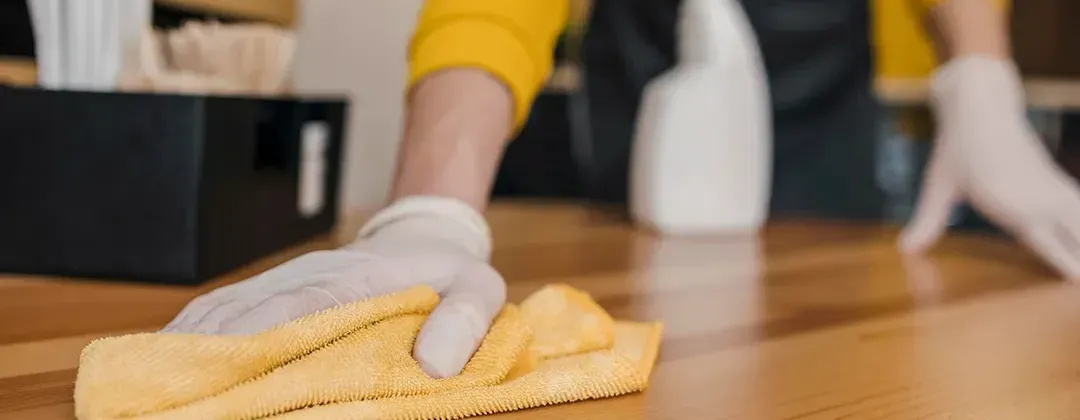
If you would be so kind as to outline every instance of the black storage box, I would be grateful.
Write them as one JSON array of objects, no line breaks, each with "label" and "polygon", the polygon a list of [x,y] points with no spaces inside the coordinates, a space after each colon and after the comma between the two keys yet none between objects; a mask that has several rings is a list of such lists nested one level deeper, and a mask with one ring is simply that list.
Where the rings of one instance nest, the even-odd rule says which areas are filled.
[{"label": "black storage box", "polygon": [[343,135],[348,103],[342,99],[272,98],[60,91],[0,87],[0,272],[120,279],[165,283],[196,284],[334,228],[337,216]]}]

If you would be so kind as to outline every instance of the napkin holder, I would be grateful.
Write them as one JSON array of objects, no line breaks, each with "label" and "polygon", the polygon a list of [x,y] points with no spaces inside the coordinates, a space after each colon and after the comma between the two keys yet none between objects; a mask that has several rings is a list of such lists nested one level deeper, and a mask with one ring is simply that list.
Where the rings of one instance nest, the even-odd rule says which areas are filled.
[{"label": "napkin holder", "polygon": [[329,232],[337,221],[343,133],[348,104],[341,98],[285,98],[101,92],[56,91],[21,88],[0,88],[0,255],[0,272],[119,279],[176,284],[197,284],[299,242]]}]

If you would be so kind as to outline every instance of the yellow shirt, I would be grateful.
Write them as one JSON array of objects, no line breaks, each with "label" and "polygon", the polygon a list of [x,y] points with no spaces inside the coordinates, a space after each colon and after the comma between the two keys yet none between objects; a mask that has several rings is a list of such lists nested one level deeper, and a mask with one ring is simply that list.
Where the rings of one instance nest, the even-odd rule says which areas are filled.
[{"label": "yellow shirt", "polygon": [[[473,67],[485,69],[506,83],[515,98],[517,122],[519,126],[525,121],[534,98],[546,82],[552,68],[552,52],[568,18],[571,0],[428,0],[423,9],[409,53],[411,64],[410,85],[432,72],[455,67]],[[925,29],[925,17],[929,10],[942,0],[874,0],[874,33],[879,77],[927,77],[937,65],[934,52]]]}]

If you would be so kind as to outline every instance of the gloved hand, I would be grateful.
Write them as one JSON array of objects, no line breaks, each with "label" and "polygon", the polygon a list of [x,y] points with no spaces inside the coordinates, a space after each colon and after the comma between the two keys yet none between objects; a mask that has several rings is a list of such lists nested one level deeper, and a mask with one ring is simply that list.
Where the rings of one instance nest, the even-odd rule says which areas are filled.
[{"label": "gloved hand", "polygon": [[162,332],[179,333],[223,334],[251,334],[333,306],[404,290],[417,285],[429,285],[439,292],[442,299],[421,330],[414,348],[414,356],[429,375],[440,378],[458,374],[484,338],[492,321],[505,302],[505,284],[501,277],[489,264],[491,240],[487,225],[483,218],[466,204],[448,198],[413,197],[403,199],[376,214],[361,230],[355,242],[341,249],[313,252],[294,259],[255,277],[219,289],[193,300]]},{"label": "gloved hand", "polygon": [[932,103],[938,126],[937,139],[925,177],[915,216],[901,236],[901,248],[908,252],[920,252],[933,245],[946,229],[951,213],[958,202],[964,199],[989,219],[1021,241],[1068,278],[1080,280],[1080,192],[1075,182],[1059,168],[1027,120],[1023,87],[1018,71],[1013,63],[985,57],[965,57],[951,61],[936,73],[932,81]]}]

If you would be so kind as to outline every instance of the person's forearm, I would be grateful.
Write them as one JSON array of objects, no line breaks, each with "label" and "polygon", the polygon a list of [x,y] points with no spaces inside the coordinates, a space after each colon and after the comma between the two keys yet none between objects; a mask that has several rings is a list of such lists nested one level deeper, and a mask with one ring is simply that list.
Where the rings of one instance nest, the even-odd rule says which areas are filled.
[{"label": "person's forearm", "polygon": [[497,169],[507,141],[514,127],[513,96],[504,84],[486,72],[479,69],[446,69],[428,76],[414,86],[407,109],[405,132],[390,199],[419,195],[432,195],[459,199],[481,212],[485,209]]},{"label": "person's forearm", "polygon": [[482,212],[486,206],[497,169],[508,138],[526,121],[532,102],[552,69],[552,50],[567,20],[568,0],[426,0],[420,14],[415,32],[409,47],[410,87],[404,139],[391,192],[391,200],[418,195],[449,197],[460,200]]},{"label": "person's forearm", "polygon": [[929,13],[936,35],[938,51],[946,59],[972,55],[990,56],[1005,59],[1011,59],[1011,50],[1009,38],[1007,12],[999,5],[1001,1],[989,0],[941,0]]}]

